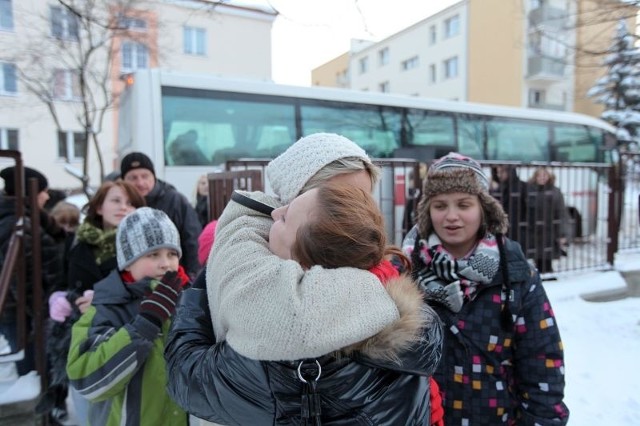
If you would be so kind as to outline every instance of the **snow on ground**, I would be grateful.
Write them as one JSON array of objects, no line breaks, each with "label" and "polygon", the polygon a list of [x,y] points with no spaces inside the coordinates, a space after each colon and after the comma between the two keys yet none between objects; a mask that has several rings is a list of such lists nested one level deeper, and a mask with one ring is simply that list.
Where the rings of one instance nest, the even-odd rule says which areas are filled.
[{"label": "snow on ground", "polygon": [[[578,426],[601,425],[621,426],[640,425],[640,298],[634,297],[608,302],[587,302],[580,295],[623,288],[626,284],[618,271],[581,273],[572,277],[564,277],[557,281],[546,281],[544,285],[556,316],[565,350],[566,380],[565,401],[571,412],[569,424]],[[640,253],[616,261],[616,268],[621,271],[640,270]]]}]

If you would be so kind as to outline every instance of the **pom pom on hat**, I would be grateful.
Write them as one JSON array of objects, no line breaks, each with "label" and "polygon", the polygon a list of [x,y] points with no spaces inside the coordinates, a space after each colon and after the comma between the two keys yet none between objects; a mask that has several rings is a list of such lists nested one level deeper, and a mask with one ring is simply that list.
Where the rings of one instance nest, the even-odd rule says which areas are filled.
[{"label": "pom pom on hat", "polygon": [[[48,188],[48,180],[43,174],[36,170],[28,167],[23,167],[24,171],[24,183],[27,189],[28,187],[30,178],[36,178],[38,182],[38,191],[41,192]],[[14,166],[3,169],[0,173],[0,177],[5,180],[5,193],[10,196],[15,196],[15,182],[16,177],[15,166]],[[26,189],[24,193],[27,193]]]},{"label": "pom pom on hat", "polygon": [[326,133],[315,133],[300,139],[291,146],[283,153],[269,163],[266,169],[266,173],[272,189],[280,198],[283,203],[288,204],[297,196],[308,181],[325,166],[339,159],[351,157],[361,158],[365,162],[371,161],[364,150],[352,141],[341,135]]},{"label": "pom pom on hat", "polygon": [[182,254],[179,232],[169,217],[162,211],[146,207],[141,207],[127,215],[118,226],[116,236],[116,251],[118,267],[121,271],[143,256],[153,251],[163,248],[176,250],[180,258]]}]

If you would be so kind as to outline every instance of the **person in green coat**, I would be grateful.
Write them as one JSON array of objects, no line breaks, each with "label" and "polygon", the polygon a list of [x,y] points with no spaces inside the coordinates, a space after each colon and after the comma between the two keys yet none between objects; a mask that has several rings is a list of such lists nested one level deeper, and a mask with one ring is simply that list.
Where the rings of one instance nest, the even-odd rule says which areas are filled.
[{"label": "person in green coat", "polygon": [[71,344],[67,364],[67,373],[71,384],[81,396],[90,401],[89,422],[92,426],[128,425],[132,426],[157,425],[187,426],[188,415],[173,402],[166,391],[167,371],[163,355],[165,340],[178,297],[183,288],[190,280],[178,262],[182,254],[178,230],[166,214],[159,210],[143,207],[127,215],[118,226],[116,237],[116,254],[118,267],[104,279],[95,285],[92,305],[73,326]]}]

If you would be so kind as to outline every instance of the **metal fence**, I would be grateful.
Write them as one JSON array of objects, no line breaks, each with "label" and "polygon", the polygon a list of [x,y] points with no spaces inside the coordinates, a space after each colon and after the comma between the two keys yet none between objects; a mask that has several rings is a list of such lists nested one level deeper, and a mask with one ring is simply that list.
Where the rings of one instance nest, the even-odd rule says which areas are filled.
[{"label": "metal fence", "polygon": [[[535,263],[550,262],[549,269],[542,274],[545,278],[574,271],[608,269],[612,267],[617,251],[640,251],[640,226],[638,206],[640,191],[640,154],[622,155],[619,165],[596,164],[542,163],[529,163],[486,161],[481,162],[488,177],[494,175],[498,166],[508,166],[514,168],[520,180],[528,184],[536,169],[544,166],[555,178],[555,185],[559,189],[564,201],[563,215],[556,217],[550,214],[556,206],[548,199],[538,197],[538,204],[542,199],[542,205],[536,207],[530,195],[527,200],[521,200],[522,195],[512,191],[507,193],[509,200],[505,200],[495,188],[491,193],[505,205],[523,204],[519,221],[511,217],[512,238],[520,242],[526,255]],[[407,159],[381,159],[374,162],[382,168],[381,180],[374,190],[374,195],[385,217],[389,239],[396,244],[400,244],[404,235],[412,225],[412,209],[417,203],[421,186],[419,161]],[[227,170],[259,169],[263,174],[268,160],[259,159],[227,162]],[[563,228],[567,244],[538,248],[540,241],[546,242],[557,239],[548,229]],[[266,178],[265,190],[270,191],[269,182]],[[492,185],[497,177],[493,176]]]}]

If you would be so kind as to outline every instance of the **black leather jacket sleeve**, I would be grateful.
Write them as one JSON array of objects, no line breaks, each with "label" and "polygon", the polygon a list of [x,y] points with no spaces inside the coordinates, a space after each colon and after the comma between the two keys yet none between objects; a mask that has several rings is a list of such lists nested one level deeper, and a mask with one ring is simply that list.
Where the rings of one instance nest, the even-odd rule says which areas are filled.
[{"label": "black leather jacket sleeve", "polygon": [[[207,298],[206,290],[193,287],[184,291],[181,295],[167,339],[165,350],[169,382],[167,387],[169,394],[177,404],[194,416],[210,421],[226,425],[241,425],[245,421],[255,422],[255,412],[264,412],[264,416],[256,417],[272,419],[274,410],[274,403],[268,392],[251,392],[251,386],[242,386],[243,383],[268,383],[266,373],[260,362],[241,357],[224,342],[216,343],[212,327]],[[240,419],[238,413],[245,413],[252,416],[248,419]]]}]

